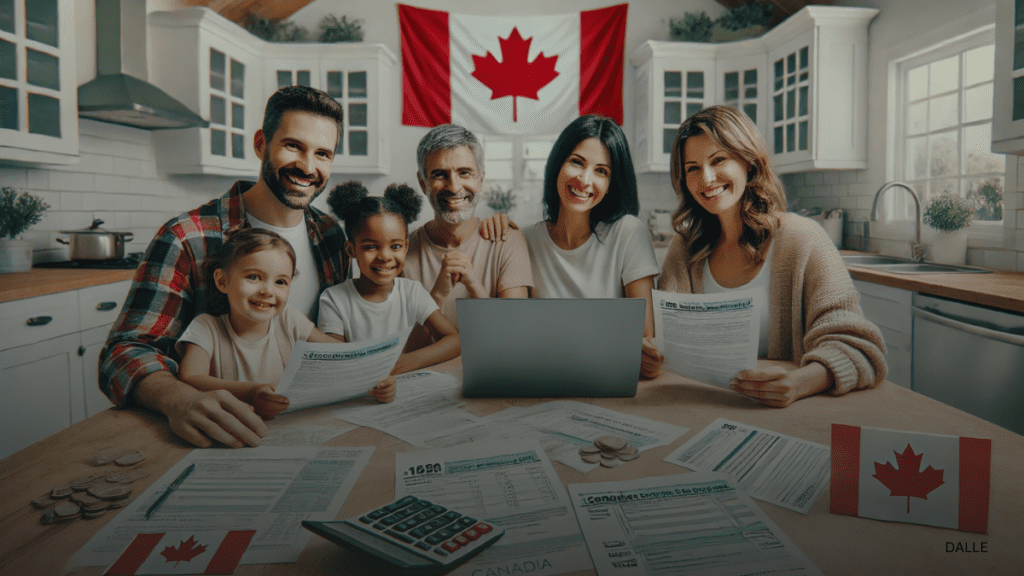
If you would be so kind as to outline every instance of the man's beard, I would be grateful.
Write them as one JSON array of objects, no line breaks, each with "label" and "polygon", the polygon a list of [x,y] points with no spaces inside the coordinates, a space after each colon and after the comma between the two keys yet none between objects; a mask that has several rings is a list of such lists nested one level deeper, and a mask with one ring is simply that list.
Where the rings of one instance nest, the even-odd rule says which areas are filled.
[{"label": "man's beard", "polygon": [[446,207],[441,206],[440,199],[442,195],[438,194],[436,195],[429,195],[429,201],[437,216],[443,221],[449,224],[457,225],[468,220],[473,216],[478,199],[477,194],[469,194],[471,197],[467,206],[461,210],[456,211],[452,211]]},{"label": "man's beard", "polygon": [[[312,178],[296,168],[288,168],[275,171],[269,160],[265,158],[262,164],[261,173],[264,181],[276,198],[280,202],[288,208],[296,210],[302,210],[309,206],[315,198],[319,196],[326,186],[326,182],[317,180],[315,174]],[[286,188],[282,179],[289,174],[293,174],[305,178],[311,179],[314,192],[307,200],[305,193],[291,192]]]}]

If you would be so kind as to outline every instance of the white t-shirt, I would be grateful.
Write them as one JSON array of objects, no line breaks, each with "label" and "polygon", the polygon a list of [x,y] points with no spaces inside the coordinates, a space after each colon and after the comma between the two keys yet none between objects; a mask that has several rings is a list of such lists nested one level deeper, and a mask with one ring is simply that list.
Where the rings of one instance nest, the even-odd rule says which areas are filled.
[{"label": "white t-shirt", "polygon": [[771,261],[774,243],[769,246],[765,261],[756,276],[746,284],[732,288],[723,287],[716,282],[710,269],[709,259],[705,259],[704,270],[704,292],[708,294],[752,289],[762,293],[765,306],[760,310],[759,327],[759,335],[758,358],[767,358],[768,351],[769,329],[769,294]]},{"label": "white t-shirt", "polygon": [[259,220],[250,214],[246,214],[247,219],[253,228],[262,228],[275,232],[280,235],[290,243],[296,255],[296,274],[292,282],[286,307],[295,309],[301,312],[309,318],[315,318],[320,288],[319,276],[316,262],[313,256],[305,217],[298,225],[288,228],[284,228],[273,226]]},{"label": "white t-shirt", "polygon": [[438,307],[429,293],[418,281],[397,277],[386,301],[377,303],[368,301],[359,294],[352,279],[327,288],[320,297],[320,309],[318,326],[323,332],[341,335],[349,342],[382,338],[418,323],[424,325],[427,319]]},{"label": "white t-shirt", "polygon": [[533,270],[535,296],[545,298],[597,298],[624,297],[624,285],[642,278],[659,274],[660,270],[648,228],[635,216],[625,215],[612,224],[599,223],[592,234],[580,247],[570,250],[559,248],[551,238],[545,221],[541,221],[524,230]]}]

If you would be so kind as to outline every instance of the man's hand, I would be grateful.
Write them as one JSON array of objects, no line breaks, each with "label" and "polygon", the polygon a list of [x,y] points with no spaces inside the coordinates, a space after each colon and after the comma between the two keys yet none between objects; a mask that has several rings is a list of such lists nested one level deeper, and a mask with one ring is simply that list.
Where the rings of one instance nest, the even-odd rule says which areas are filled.
[{"label": "man's hand", "polygon": [[664,357],[657,348],[654,337],[644,337],[642,340],[642,354],[641,375],[645,378],[653,378],[660,374],[662,365],[664,362]]},{"label": "man's hand", "polygon": [[166,370],[148,375],[136,385],[134,394],[137,401],[164,414],[173,432],[196,447],[209,447],[215,441],[230,447],[259,446],[261,438],[269,434],[266,426],[251,406],[225,390],[201,391],[177,379]]},{"label": "man's hand", "polygon": [[434,286],[431,291],[431,295],[439,306],[448,298],[454,286],[460,282],[465,285],[471,297],[482,297],[486,296],[480,283],[473,275],[472,263],[469,257],[457,251],[451,251],[446,253],[442,261],[441,268]]},{"label": "man's hand", "polygon": [[369,394],[375,398],[378,402],[385,403],[390,403],[395,399],[397,387],[397,384],[394,376],[390,376],[383,381],[382,381],[368,391]]},{"label": "man's hand", "polygon": [[517,225],[509,219],[507,215],[502,213],[497,213],[490,218],[481,220],[480,234],[483,238],[489,240],[496,240],[499,236],[502,241],[507,240],[507,233],[509,228],[517,230],[519,229]]},{"label": "man's hand", "polygon": [[784,407],[801,398],[823,392],[832,386],[832,376],[821,363],[812,362],[802,368],[791,362],[759,359],[757,369],[741,371],[730,383],[731,388],[743,394],[756,399],[764,405],[774,407]]}]

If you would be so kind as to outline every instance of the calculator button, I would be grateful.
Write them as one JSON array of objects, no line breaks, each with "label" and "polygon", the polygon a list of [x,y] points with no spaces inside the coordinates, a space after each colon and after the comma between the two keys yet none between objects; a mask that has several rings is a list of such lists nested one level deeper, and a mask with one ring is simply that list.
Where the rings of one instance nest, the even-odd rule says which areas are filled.
[{"label": "calculator button", "polygon": [[388,514],[388,512],[382,509],[377,509],[367,513],[367,517],[374,520],[379,519]]},{"label": "calculator button", "polygon": [[471,541],[477,540],[482,534],[474,528],[471,528],[462,533],[464,537]]},{"label": "calculator button", "polygon": [[480,533],[485,534],[491,532],[494,528],[489,525],[485,523],[481,522],[472,527]]},{"label": "calculator button", "polygon": [[394,514],[383,519],[380,523],[386,526],[391,526],[397,523],[403,519],[399,514]]},{"label": "calculator button", "polygon": [[443,536],[439,534],[432,534],[423,539],[424,541],[432,545],[436,545],[445,540],[448,536]]},{"label": "calculator button", "polygon": [[442,539],[446,539],[451,537],[458,533],[459,529],[455,527],[448,527],[437,532],[437,535],[441,537]]},{"label": "calculator button", "polygon": [[417,501],[417,498],[410,496],[406,496],[399,500],[383,507],[380,509],[389,512],[393,512],[410,504]]},{"label": "calculator button", "polygon": [[420,500],[407,508],[411,512],[417,512],[424,509],[429,508],[433,505],[429,502]]},{"label": "calculator button", "polygon": [[445,557],[446,557],[450,554],[444,550],[440,547],[436,547],[438,548],[434,548],[434,552],[440,556]]},{"label": "calculator button", "polygon": [[415,539],[408,536],[400,533],[393,530],[386,530],[384,533],[406,543],[411,543],[415,541]]},{"label": "calculator button", "polygon": [[450,511],[444,515],[443,518],[447,519],[448,521],[452,521],[456,520],[462,516],[462,514],[454,511]]},{"label": "calculator button", "polygon": [[461,544],[454,541],[444,542],[441,547],[448,552],[454,552],[458,550],[461,546]]},{"label": "calculator button", "polygon": [[379,522],[375,524],[374,523],[373,527],[378,530],[383,530],[387,528],[387,526],[381,522]]},{"label": "calculator button", "polygon": [[366,524],[371,524],[373,523],[373,519],[368,515],[359,518],[359,522]]},{"label": "calculator button", "polygon": [[429,550],[433,547],[432,546],[422,541],[418,541],[414,543],[414,546],[424,550]]},{"label": "calculator button", "polygon": [[439,505],[435,505],[431,507],[430,506],[430,510],[434,512],[435,515],[443,513],[447,511],[447,508],[444,507]]},{"label": "calculator button", "polygon": [[466,527],[471,526],[477,522],[477,520],[473,518],[467,517],[463,517],[456,523],[461,527],[465,528]]},{"label": "calculator button", "polygon": [[452,541],[457,543],[461,546],[467,546],[471,541],[470,539],[461,534],[454,537]]}]

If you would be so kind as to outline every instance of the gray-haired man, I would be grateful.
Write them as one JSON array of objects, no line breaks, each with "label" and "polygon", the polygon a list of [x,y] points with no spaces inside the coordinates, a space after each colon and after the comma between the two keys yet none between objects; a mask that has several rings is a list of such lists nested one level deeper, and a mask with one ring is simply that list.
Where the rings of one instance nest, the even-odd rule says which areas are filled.
[{"label": "gray-haired man", "polygon": [[533,283],[528,252],[524,237],[518,230],[509,229],[504,240],[491,241],[483,239],[479,233],[480,221],[473,213],[484,183],[483,149],[477,138],[469,131],[459,126],[448,124],[435,127],[422,138],[417,148],[418,182],[434,211],[434,218],[409,235],[409,248],[403,275],[421,282],[430,292],[444,314],[457,324],[455,302],[457,298],[526,298]]}]

